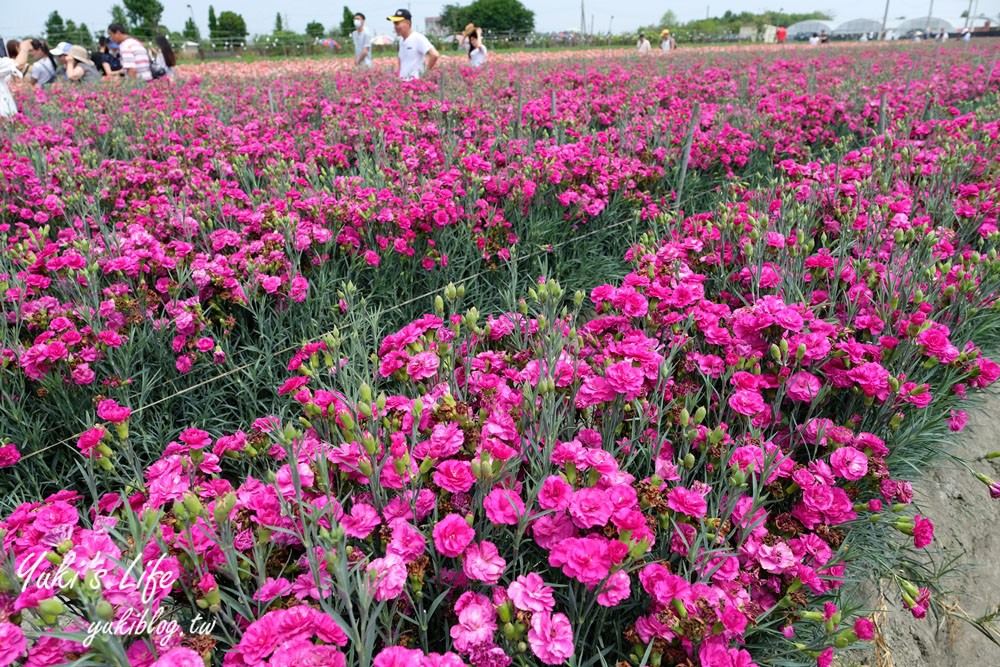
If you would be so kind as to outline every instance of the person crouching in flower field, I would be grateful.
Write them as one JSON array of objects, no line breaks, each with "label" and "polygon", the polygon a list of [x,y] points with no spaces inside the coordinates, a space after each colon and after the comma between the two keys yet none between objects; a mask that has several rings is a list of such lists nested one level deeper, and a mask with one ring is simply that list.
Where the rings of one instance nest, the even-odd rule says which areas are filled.
[{"label": "person crouching in flower field", "polygon": [[72,45],[66,57],[66,77],[69,82],[82,83],[88,84],[97,82],[102,80],[103,75],[97,68],[84,47],[77,45]]}]

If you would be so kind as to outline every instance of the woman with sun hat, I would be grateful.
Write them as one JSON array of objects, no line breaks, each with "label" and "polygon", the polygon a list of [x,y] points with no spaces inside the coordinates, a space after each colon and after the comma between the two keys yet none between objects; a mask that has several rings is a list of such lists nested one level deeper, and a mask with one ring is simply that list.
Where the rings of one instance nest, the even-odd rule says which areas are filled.
[{"label": "woman with sun hat", "polygon": [[676,48],[676,41],[671,35],[669,29],[664,29],[661,33],[661,48],[663,52],[668,52]]},{"label": "woman with sun hat", "polygon": [[484,64],[487,56],[487,50],[482,40],[482,29],[469,22],[462,34],[463,39],[463,43],[467,44],[470,61],[473,67],[479,67]]}]

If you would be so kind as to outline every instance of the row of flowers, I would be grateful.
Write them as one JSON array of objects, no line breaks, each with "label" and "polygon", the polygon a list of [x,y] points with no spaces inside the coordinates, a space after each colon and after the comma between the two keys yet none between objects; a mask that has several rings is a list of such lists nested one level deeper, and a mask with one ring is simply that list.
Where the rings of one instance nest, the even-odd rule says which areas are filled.
[{"label": "row of flowers", "polygon": [[[745,75],[724,64],[587,62],[582,69],[560,64],[533,70],[498,66],[485,73],[465,72],[451,85],[474,96],[437,99],[430,81],[405,87],[381,77],[358,80],[341,71],[331,84],[315,77],[292,78],[266,88],[247,86],[247,78],[194,80],[182,87],[103,93],[38,92],[0,140],[0,178],[6,193],[0,214],[0,235],[6,247],[0,274],[11,332],[0,347],[4,368],[21,370],[30,381],[61,379],[83,386],[107,379],[100,362],[139,328],[169,330],[180,373],[200,360],[222,362],[226,356],[221,344],[247,302],[259,296],[281,305],[306,299],[315,270],[338,256],[375,267],[389,256],[410,257],[428,270],[447,265],[450,252],[461,251],[494,263],[509,259],[511,248],[542,219],[564,218],[563,230],[638,209],[645,220],[667,211],[688,128],[692,129],[689,169],[723,183],[758,164],[789,159],[807,163],[811,154],[875,131],[884,112],[905,127],[931,107],[956,120],[928,121],[899,143],[919,160],[944,149],[936,136],[968,131],[971,116],[957,108],[989,92],[1000,78],[956,54],[941,55],[924,79],[911,80],[903,74],[931,62],[906,52],[874,62],[864,73],[855,57],[818,60],[802,57],[759,63]],[[468,231],[474,247],[457,246],[455,228]],[[532,242],[553,243],[562,234]]]},{"label": "row of flowers", "polygon": [[[605,650],[609,659],[718,666],[762,664],[761,639],[828,666],[836,649],[873,637],[873,625],[837,595],[855,558],[849,536],[856,525],[881,525],[887,545],[901,532],[919,549],[934,537],[931,519],[907,513],[913,488],[892,473],[925,423],[946,419],[952,431],[964,427],[963,400],[996,381],[1000,370],[968,337],[992,314],[997,270],[995,235],[983,213],[935,224],[927,215],[910,223],[892,210],[903,190],[873,207],[837,203],[823,218],[824,235],[795,235],[787,227],[796,215],[752,196],[746,205],[678,220],[665,239],[646,236],[628,253],[634,271],[618,284],[600,286],[569,301],[558,284],[540,279],[514,312],[482,316],[473,308],[457,313],[458,289],[449,288],[435,310],[382,340],[370,386],[342,386],[337,378],[366,359],[342,359],[334,341],[309,344],[291,359],[281,392],[302,407],[299,421],[261,417],[248,431],[218,436],[186,428],[131,489],[105,494],[87,511],[69,490],[20,507],[0,525],[19,577],[5,580],[6,664],[27,654],[27,665],[55,664],[83,655],[108,656],[119,637],[92,630],[99,621],[123,623],[142,614],[179,620],[119,645],[131,664],[193,664],[213,656],[224,664],[507,665],[528,655],[547,665]],[[109,399],[97,406],[99,422],[77,444],[94,466],[111,468],[128,447],[130,410]],[[850,193],[850,174],[878,161],[877,151],[853,156],[836,180],[814,166],[786,164],[793,193],[809,187]],[[225,630],[195,636],[174,630],[199,609],[215,615]],[[919,618],[927,613],[930,591],[899,579],[901,603]],[[845,224],[845,211],[871,210],[868,224]],[[961,195],[971,206],[982,191],[965,185]],[[28,645],[22,625],[43,635]],[[78,634],[46,637],[56,626]]]}]

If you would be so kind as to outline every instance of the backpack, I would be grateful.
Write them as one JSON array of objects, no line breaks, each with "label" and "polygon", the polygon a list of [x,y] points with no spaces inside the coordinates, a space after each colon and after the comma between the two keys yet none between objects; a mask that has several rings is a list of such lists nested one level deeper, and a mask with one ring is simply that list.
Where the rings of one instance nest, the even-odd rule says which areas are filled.
[{"label": "backpack", "polygon": [[149,54],[150,56],[150,71],[153,79],[159,79],[165,77],[167,74],[167,69]]}]

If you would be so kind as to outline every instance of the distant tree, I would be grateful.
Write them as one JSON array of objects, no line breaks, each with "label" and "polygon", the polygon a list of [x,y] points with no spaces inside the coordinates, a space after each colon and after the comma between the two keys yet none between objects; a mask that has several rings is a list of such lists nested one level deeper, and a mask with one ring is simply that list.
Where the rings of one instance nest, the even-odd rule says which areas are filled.
[{"label": "distant tree", "polygon": [[281,14],[279,11],[276,15],[274,27],[273,32],[278,33],[283,32],[284,28]]},{"label": "distant tree", "polygon": [[510,31],[518,33],[531,32],[534,28],[534,12],[528,9],[518,0],[476,0],[471,4],[465,7],[446,5],[441,12],[442,23],[455,32],[461,32],[465,25],[471,22],[487,31]]},{"label": "distant tree", "polygon": [[45,32],[46,38],[51,46],[61,41],[66,41],[66,26],[61,16],[56,10],[50,13],[45,25]]},{"label": "distant tree", "polygon": [[675,13],[671,10],[667,10],[662,16],[659,23],[660,26],[665,27],[675,26],[678,25],[678,19]]},{"label": "distant tree", "polygon": [[93,44],[92,37],[89,30],[86,25],[82,23],[78,26],[73,20],[67,19],[65,23],[65,41],[69,42],[73,44],[88,47]]},{"label": "distant tree", "polygon": [[314,39],[318,39],[322,37],[325,31],[323,24],[319,22],[314,21],[307,24],[305,31],[308,36]]},{"label": "distant tree", "polygon": [[765,25],[781,25],[788,26],[801,21],[810,20],[831,20],[832,14],[828,12],[792,13],[776,12],[766,12],[759,14],[746,11],[735,13],[728,10],[720,17],[713,17],[705,19],[698,19],[684,23],[675,23],[671,24],[662,22],[669,16],[664,15],[658,25],[643,26],[640,30],[647,31],[656,31],[664,27],[678,28],[682,39],[687,35],[719,35],[729,33],[737,33],[743,25],[751,25],[760,29]]},{"label": "distant tree", "polygon": [[208,22],[210,37],[211,39],[215,39],[216,34],[218,30],[217,18],[215,13],[214,6],[210,5],[208,12]]},{"label": "distant tree", "polygon": [[468,7],[463,7],[456,5],[450,4],[444,6],[441,12],[441,18],[442,24],[446,26],[452,31],[456,33],[461,32],[468,23],[467,17]]},{"label": "distant tree", "polygon": [[200,41],[200,32],[192,17],[188,17],[183,30],[182,36],[184,40],[197,42]]},{"label": "distant tree", "polygon": [[117,4],[112,6],[110,11],[111,17],[111,23],[116,23],[124,26],[127,32],[130,31],[130,24],[124,8],[120,5]]},{"label": "distant tree", "polygon": [[247,32],[246,23],[242,16],[232,11],[224,11],[219,14],[217,23],[220,40],[225,46],[232,47],[245,43]]},{"label": "distant tree", "polygon": [[163,5],[157,0],[122,0],[133,31],[138,35],[150,38],[159,31],[160,23],[164,9]]},{"label": "distant tree", "polygon": [[353,22],[354,12],[348,7],[344,5],[343,10],[342,21],[340,25],[340,35],[346,37],[355,30]]}]

